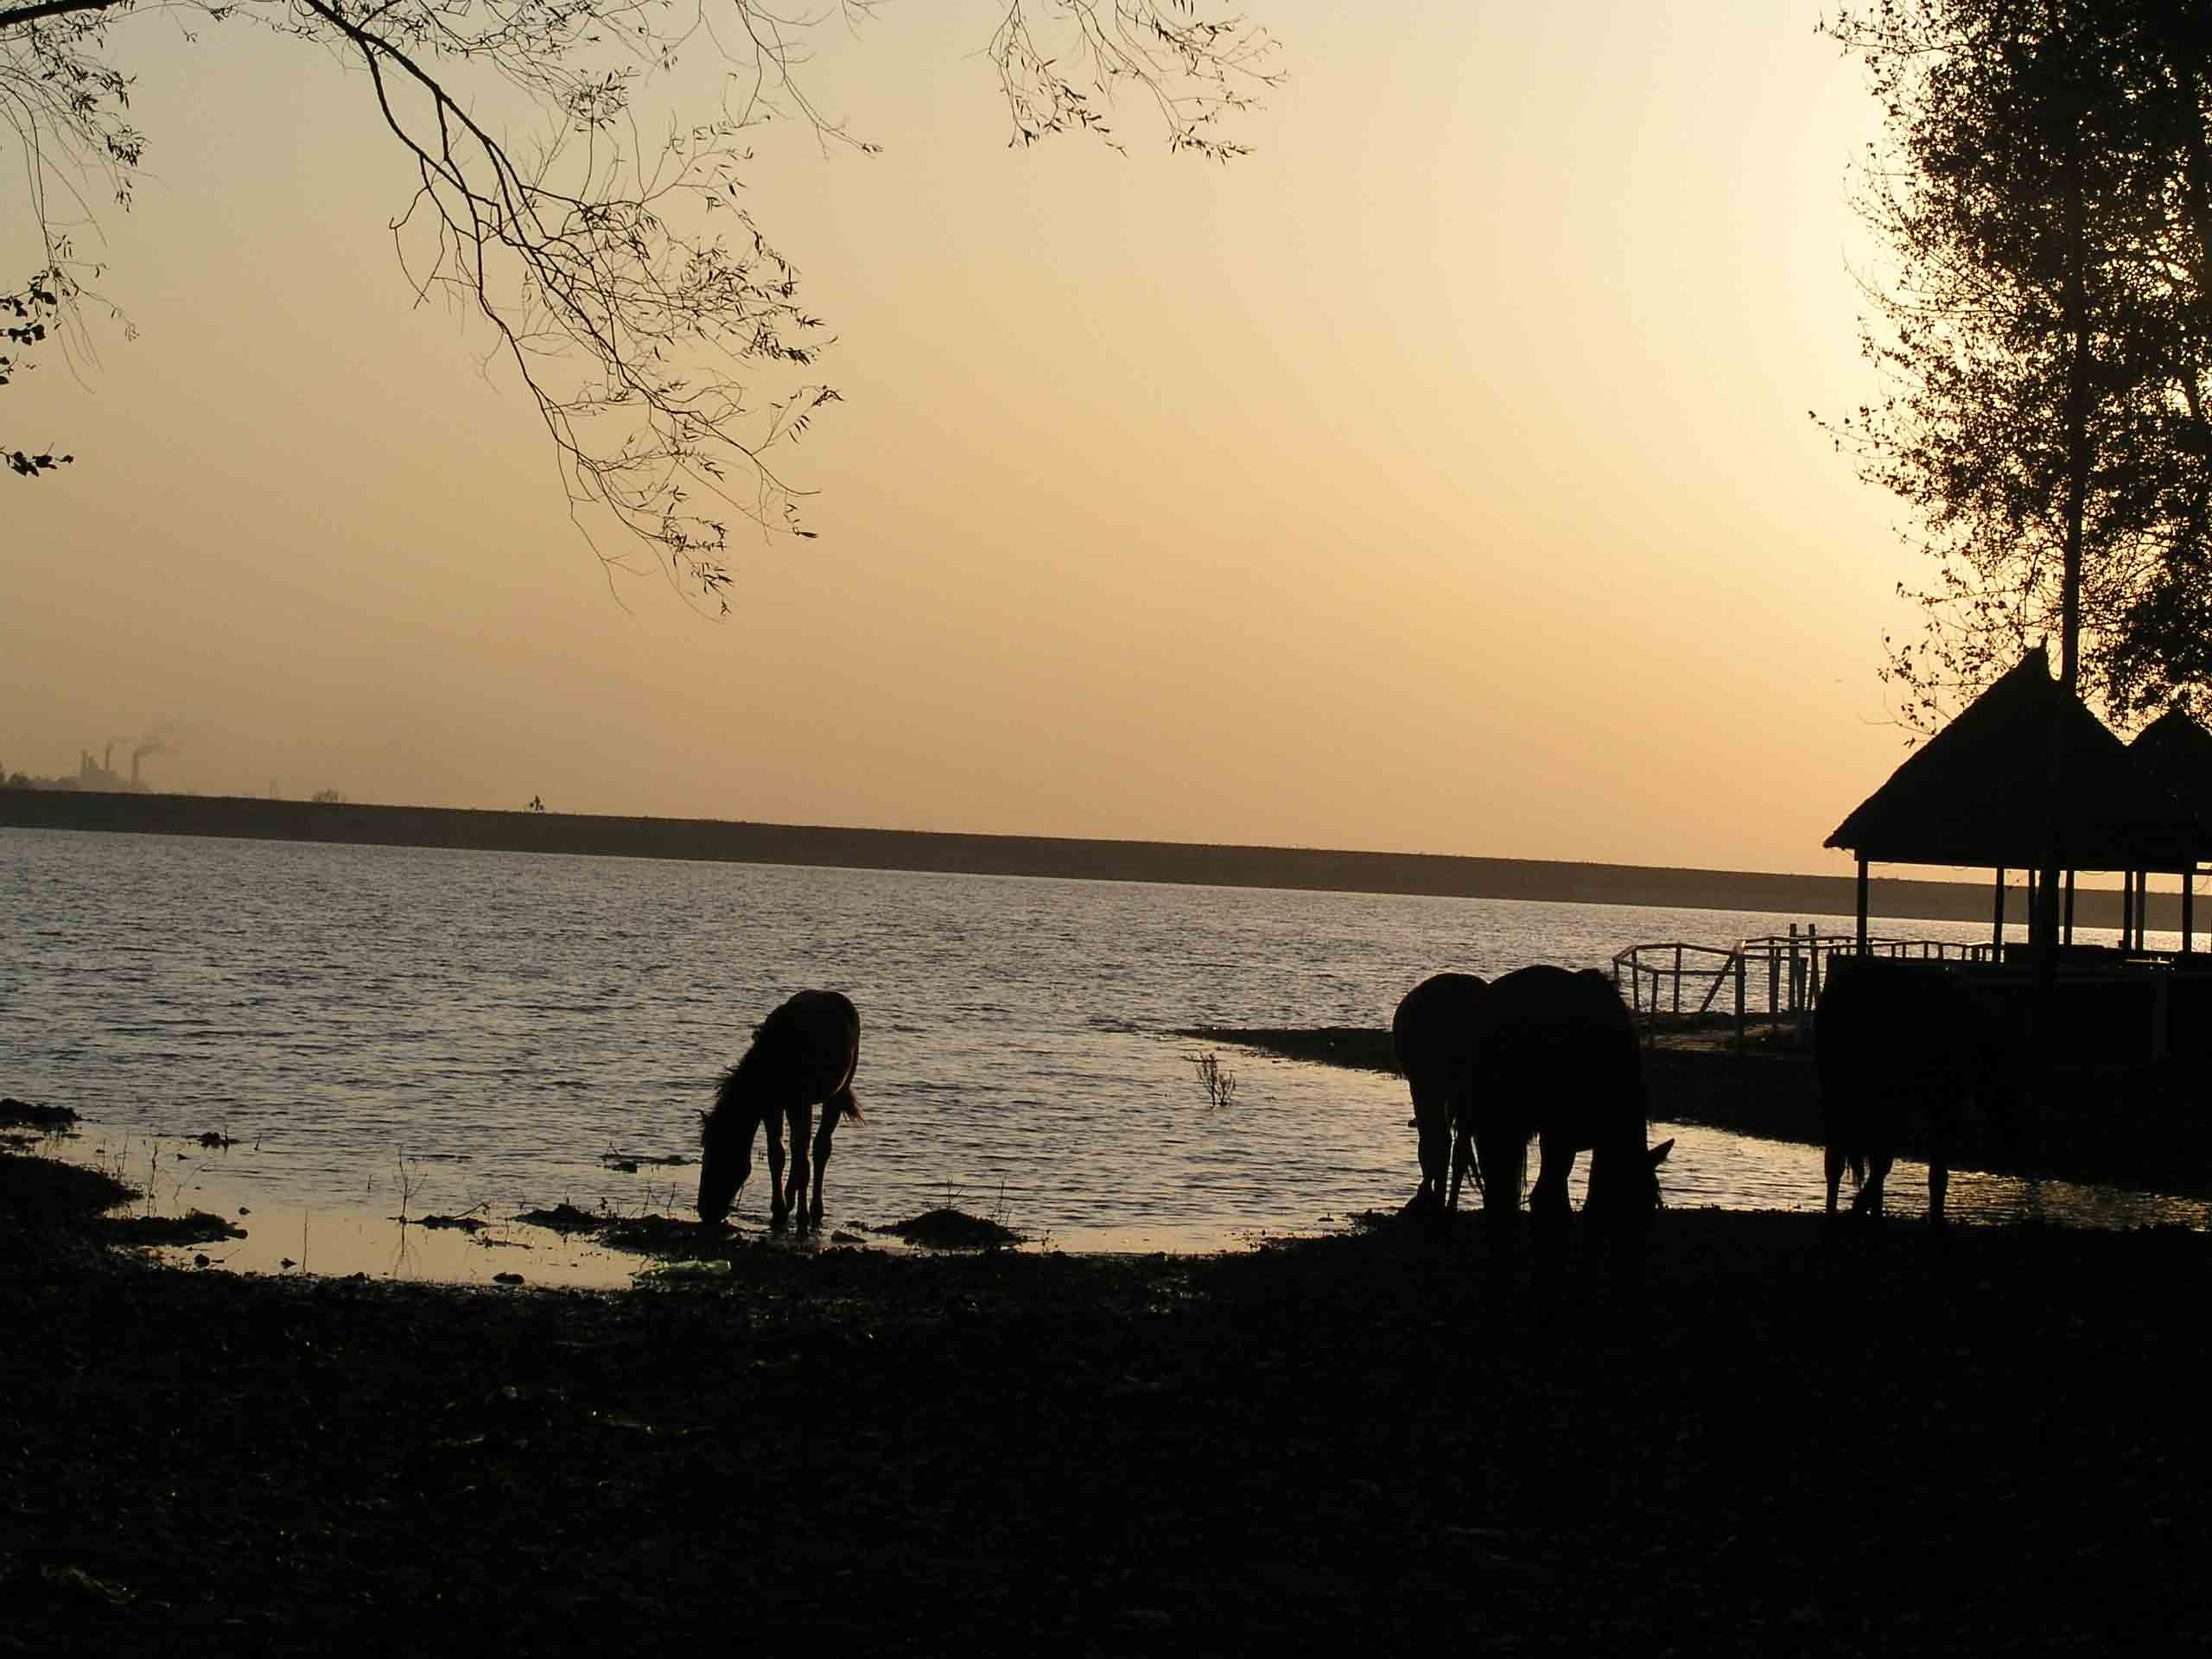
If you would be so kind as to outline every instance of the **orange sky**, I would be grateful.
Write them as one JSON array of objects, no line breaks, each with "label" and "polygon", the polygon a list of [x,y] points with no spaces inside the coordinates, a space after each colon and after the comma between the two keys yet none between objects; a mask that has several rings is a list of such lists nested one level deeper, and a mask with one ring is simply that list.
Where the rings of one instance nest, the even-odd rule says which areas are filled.
[{"label": "orange sky", "polygon": [[1881,633],[1914,626],[1893,587],[1920,574],[1873,495],[1806,417],[1863,401],[1845,171],[1873,118],[1855,73],[1796,6],[1738,4],[1393,8],[1252,0],[1292,77],[1240,130],[1257,153],[1226,168],[1168,156],[1133,108],[1127,157],[1074,141],[1013,151],[986,62],[992,8],[892,4],[855,37],[823,33],[814,94],[886,153],[828,156],[781,126],[760,136],[751,203],[838,337],[824,373],[845,394],[789,462],[819,540],[738,543],[733,617],[704,621],[651,578],[614,586],[570,524],[532,412],[465,317],[411,302],[384,226],[408,196],[406,171],[373,130],[364,85],[313,51],[226,26],[190,44],[157,12],[116,24],[153,171],[130,214],[105,213],[108,295],[131,314],[136,338],[95,321],[98,360],[73,374],[58,353],[2,394],[10,443],[57,444],[79,459],[57,477],[0,485],[0,766],[73,772],[79,748],[159,728],[176,744],[148,776],[177,788],[405,801],[1009,832],[1294,844],[1811,871],[1846,868],[1820,842],[1904,755],[1875,677]]}]

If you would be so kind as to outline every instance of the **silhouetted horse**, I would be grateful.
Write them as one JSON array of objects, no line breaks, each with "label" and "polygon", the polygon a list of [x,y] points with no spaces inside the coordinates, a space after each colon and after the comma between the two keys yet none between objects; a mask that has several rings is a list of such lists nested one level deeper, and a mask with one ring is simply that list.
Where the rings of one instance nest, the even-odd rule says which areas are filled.
[{"label": "silhouetted horse", "polygon": [[[774,1010],[756,1031],[748,1052],[721,1078],[712,1113],[702,1114],[702,1155],[696,1208],[703,1223],[718,1225],[727,1216],[749,1174],[754,1133],[766,1120],[772,1190],[772,1225],[779,1229],[797,1208],[800,1230],[820,1224],[823,1213],[822,1187],[837,1122],[862,1116],[851,1089],[858,1054],[859,1020],[852,1001],[836,992],[800,991]],[[792,1137],[792,1171],[788,1188],[783,1182],[783,1130],[787,1120]],[[812,1186],[810,1204],[808,1135],[811,1109],[818,1102],[823,1111],[812,1143]]]},{"label": "silhouetted horse", "polygon": [[1815,1019],[1815,1055],[1821,1096],[1827,1215],[1837,1214],[1840,1177],[1847,1163],[1858,1186],[1852,1213],[1879,1219],[1883,1212],[1885,1183],[1902,1140],[1916,1128],[1929,1158],[1930,1224],[1942,1225],[1953,1137],[1961,1105],[1970,1098],[1995,1102],[2005,1090],[2002,1025],[1938,964],[1873,957],[1841,956],[1832,961],[1821,986]]},{"label": "silhouetted horse", "polygon": [[1446,1213],[1456,1210],[1464,1174],[1472,1160],[1470,1100],[1475,1058],[1477,1008],[1485,982],[1472,975],[1446,972],[1430,976],[1406,995],[1396,1008],[1392,1025],[1393,1056],[1412,1093],[1422,1182],[1408,1209],[1440,1205]]},{"label": "silhouetted horse", "polygon": [[1602,973],[1534,964],[1491,981],[1479,1000],[1476,1017],[1477,1046],[1469,1107],[1483,1185],[1484,1217],[1497,1249],[1510,1249],[1516,1236],[1528,1147],[1532,1138],[1541,1143],[1540,1173],[1529,1202],[1540,1255],[1556,1260],[1571,1216],[1568,1182],[1578,1152],[1592,1153],[1584,1216],[1586,1227],[1624,1246],[1640,1245],[1659,1200],[1656,1168],[1675,1143],[1646,1149],[1646,1092],[1640,1049],[1630,1015],[1612,982]]}]

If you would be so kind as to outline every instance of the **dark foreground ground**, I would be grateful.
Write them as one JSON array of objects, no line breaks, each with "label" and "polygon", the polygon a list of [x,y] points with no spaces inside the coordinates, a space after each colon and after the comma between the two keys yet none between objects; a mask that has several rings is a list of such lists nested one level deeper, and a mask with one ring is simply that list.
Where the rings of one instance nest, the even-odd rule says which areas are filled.
[{"label": "dark foreground ground", "polygon": [[1579,1259],[1553,1298],[1488,1260],[1476,1230],[1404,1224],[1225,1258],[923,1257],[763,1248],[712,1282],[630,1294],[467,1293],[367,1281],[261,1281],[112,1265],[92,1239],[82,1170],[5,1155],[0,1173],[0,1651],[257,1653],[372,1646],[387,1652],[621,1653],[801,1640],[818,1654],[1394,1651],[1437,1638],[1491,1653],[2053,1653],[2212,1643],[2212,1458],[2203,1301],[2212,1246],[2202,1236],[1974,1230],[1833,1234],[1814,1218],[1694,1211],[1662,1215],[1642,1299]]}]

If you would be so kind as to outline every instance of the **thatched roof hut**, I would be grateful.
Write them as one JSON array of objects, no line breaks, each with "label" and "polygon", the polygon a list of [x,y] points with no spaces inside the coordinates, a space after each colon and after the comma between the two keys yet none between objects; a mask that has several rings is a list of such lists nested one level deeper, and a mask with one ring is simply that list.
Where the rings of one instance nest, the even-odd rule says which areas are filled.
[{"label": "thatched roof hut", "polygon": [[2081,701],[2052,679],[2044,648],[2037,646],[1910,757],[1836,830],[1825,844],[1854,852],[1861,861],[2009,868],[2179,872],[2191,869],[2204,837],[2196,817]]},{"label": "thatched roof hut", "polygon": [[2129,747],[2139,766],[2154,778],[2195,817],[2198,831],[2196,848],[2199,857],[2212,856],[2212,734],[2179,708],[2172,708],[2139,734]]}]

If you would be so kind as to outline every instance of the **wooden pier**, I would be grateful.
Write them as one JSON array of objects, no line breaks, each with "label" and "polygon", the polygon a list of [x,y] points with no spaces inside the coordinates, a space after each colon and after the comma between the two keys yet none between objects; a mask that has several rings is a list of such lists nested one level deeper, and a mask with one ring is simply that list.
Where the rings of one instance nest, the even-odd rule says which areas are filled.
[{"label": "wooden pier", "polygon": [[[1867,954],[1946,964],[2024,1035],[2035,1027],[2035,1005],[2046,988],[2056,1002],[2039,1046],[2049,1057],[2073,1065],[2130,1065],[2212,1051],[2212,961],[2202,953],[2162,952],[2124,946],[2058,946],[2050,974],[2044,972],[2044,947],[1998,940],[1979,943],[1868,937]],[[1632,944],[1614,955],[1613,977],[1649,1046],[1711,1047],[1726,1040],[1741,1055],[1751,1048],[1804,1048],[1813,1040],[1821,986],[1834,957],[1860,950],[1855,932],[1792,927],[1789,933],[1745,939],[1729,946],[1677,941]]]},{"label": "wooden pier", "polygon": [[[1715,1031],[1732,1031],[1735,1048],[1742,1052],[1755,1026],[1764,1038],[1803,1046],[1828,963],[1838,954],[1856,954],[1860,944],[1853,931],[1792,925],[1788,933],[1747,938],[1728,946],[1677,941],[1634,944],[1617,952],[1611,962],[1615,983],[1636,1015],[1648,1046],[1656,1046],[1663,1033],[1694,1037],[1701,1047]],[[1994,944],[1942,940],[1868,938],[1868,953],[1904,959],[1970,963],[1989,963],[1999,949]]]}]

